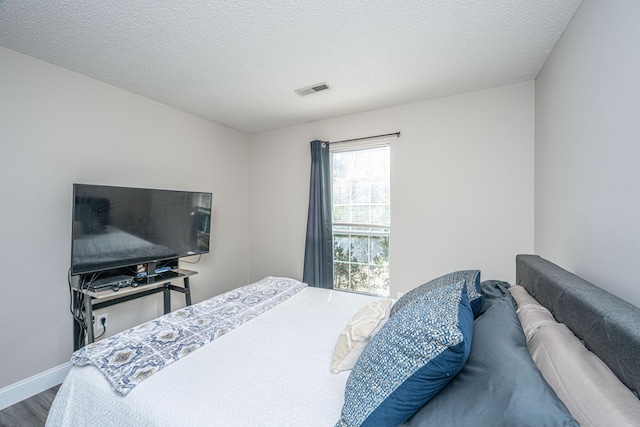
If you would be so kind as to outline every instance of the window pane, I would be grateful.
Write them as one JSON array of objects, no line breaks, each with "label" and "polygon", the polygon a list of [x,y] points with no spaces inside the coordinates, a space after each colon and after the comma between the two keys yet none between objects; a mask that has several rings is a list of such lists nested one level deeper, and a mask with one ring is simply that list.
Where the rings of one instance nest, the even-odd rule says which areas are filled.
[{"label": "window pane", "polygon": [[382,296],[389,296],[388,288],[389,290],[389,272],[388,267],[370,267],[371,273],[371,288],[370,293]]},{"label": "window pane", "polygon": [[344,262],[334,262],[334,287],[338,289],[349,290],[349,264]]},{"label": "window pane", "polygon": [[371,217],[370,224],[381,224],[385,225],[390,223],[390,212],[389,205],[371,205],[370,219]]},{"label": "window pane", "polygon": [[371,189],[371,203],[389,203],[389,193],[390,195],[389,187],[389,183],[388,179],[378,179],[372,182]]},{"label": "window pane", "polygon": [[369,205],[351,205],[351,218],[349,222],[356,223],[369,223]]},{"label": "window pane", "polygon": [[346,181],[342,180],[337,180],[339,181],[334,181],[333,190],[333,205],[348,205],[350,202],[350,183]]},{"label": "window pane", "polygon": [[351,261],[358,263],[368,263],[369,259],[368,236],[352,236],[352,250]]},{"label": "window pane", "polygon": [[371,237],[371,264],[379,266],[388,266],[389,258],[389,252],[388,237],[375,237]]},{"label": "window pane", "polygon": [[368,265],[364,264],[351,264],[351,290],[358,292],[369,293],[369,287],[368,280],[369,270]]},{"label": "window pane", "polygon": [[351,214],[351,210],[350,206],[335,206],[334,204],[333,215],[333,221],[341,223],[342,222],[350,222]]},{"label": "window pane", "polygon": [[369,204],[371,200],[371,195],[370,191],[371,187],[371,183],[363,179],[359,180],[354,180],[351,185],[351,203]]},{"label": "window pane", "polygon": [[334,261],[349,261],[350,245],[349,236],[341,235],[334,234]]}]

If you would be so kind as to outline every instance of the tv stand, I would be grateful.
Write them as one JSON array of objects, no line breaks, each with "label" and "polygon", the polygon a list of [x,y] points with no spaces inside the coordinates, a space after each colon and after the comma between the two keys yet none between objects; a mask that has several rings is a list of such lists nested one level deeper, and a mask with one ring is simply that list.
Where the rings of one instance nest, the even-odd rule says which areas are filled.
[{"label": "tv stand", "polygon": [[[191,298],[189,278],[198,272],[184,269],[174,269],[147,277],[143,283],[134,282],[131,286],[115,289],[108,289],[97,292],[85,289],[72,288],[72,292],[79,294],[82,298],[72,298],[72,312],[84,311],[84,325],[80,324],[76,318],[74,322],[74,351],[79,349],[85,345],[81,332],[82,328],[86,328],[86,338],[87,344],[94,342],[93,319],[93,310],[104,308],[124,302],[161,292],[164,296],[164,314],[168,314],[171,310],[171,291],[179,292],[185,295],[186,306],[191,306]],[[176,286],[170,282],[182,279],[183,286]],[[84,307],[73,306],[76,302],[84,299]]]}]

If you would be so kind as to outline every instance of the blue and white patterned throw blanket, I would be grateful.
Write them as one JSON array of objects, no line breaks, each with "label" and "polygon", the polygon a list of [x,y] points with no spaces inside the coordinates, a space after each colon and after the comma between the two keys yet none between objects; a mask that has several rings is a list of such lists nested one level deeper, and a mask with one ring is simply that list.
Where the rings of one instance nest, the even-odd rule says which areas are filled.
[{"label": "blue and white patterned throw blanket", "polygon": [[84,365],[93,364],[102,372],[117,393],[124,396],[138,384],[155,373],[229,331],[284,301],[304,288],[306,284],[293,279],[274,277],[268,277],[256,283],[244,286],[188,307],[181,309],[82,348],[72,355],[71,362],[76,365]]}]

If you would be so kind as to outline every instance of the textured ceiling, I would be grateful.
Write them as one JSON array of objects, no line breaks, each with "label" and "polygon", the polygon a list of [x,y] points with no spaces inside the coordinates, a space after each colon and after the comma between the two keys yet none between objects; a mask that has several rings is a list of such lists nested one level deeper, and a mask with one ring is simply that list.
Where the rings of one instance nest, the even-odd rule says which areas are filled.
[{"label": "textured ceiling", "polygon": [[[118,0],[55,1],[49,0],[0,0],[0,45],[71,70],[249,134],[344,115],[534,79],[577,8],[581,0],[484,0],[378,1],[373,0],[329,1],[308,0],[288,1],[236,0],[232,1]],[[331,89],[300,98],[293,90],[325,81]]]}]

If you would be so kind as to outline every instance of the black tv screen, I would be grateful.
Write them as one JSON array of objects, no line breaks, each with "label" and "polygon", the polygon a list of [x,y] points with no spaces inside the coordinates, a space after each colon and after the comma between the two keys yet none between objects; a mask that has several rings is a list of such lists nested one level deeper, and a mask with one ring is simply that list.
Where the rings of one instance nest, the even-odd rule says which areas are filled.
[{"label": "black tv screen", "polygon": [[71,275],[77,275],[185,257],[209,252],[211,215],[211,193],[179,191],[80,184],[73,184],[73,201]]}]

